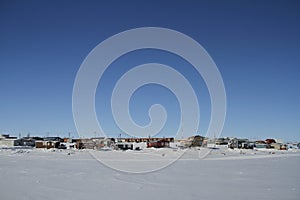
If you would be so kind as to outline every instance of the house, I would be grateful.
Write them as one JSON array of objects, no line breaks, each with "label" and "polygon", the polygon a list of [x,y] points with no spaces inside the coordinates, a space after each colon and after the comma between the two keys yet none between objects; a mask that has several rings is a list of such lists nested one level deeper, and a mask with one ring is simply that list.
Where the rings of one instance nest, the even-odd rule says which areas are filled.
[{"label": "house", "polygon": [[192,136],[185,139],[177,139],[171,142],[171,147],[179,147],[183,148],[194,147],[199,147],[203,145],[205,140],[205,137],[198,135],[194,135],[196,136]]},{"label": "house", "polygon": [[1,139],[0,142],[0,147],[10,147],[17,146],[17,142],[15,141],[18,139],[11,139],[7,138],[5,139]]},{"label": "house", "polygon": [[272,143],[271,145],[270,143],[270,148],[278,150],[287,150],[287,146],[283,144],[279,143]]},{"label": "house", "polygon": [[280,150],[281,146],[281,144],[279,143],[272,143],[271,145],[270,143],[270,148],[273,149]]},{"label": "house", "polygon": [[270,148],[270,144],[267,144],[266,141],[262,140],[257,140],[256,142],[255,140],[254,147],[256,149],[265,149]]},{"label": "house", "polygon": [[1,134],[0,137],[0,147],[11,147],[18,146],[17,137],[10,137],[9,134]]},{"label": "house", "polygon": [[[149,138],[116,138],[114,141],[116,142],[115,146],[117,149],[128,150],[136,150],[143,149],[149,147],[161,148],[162,147],[169,147],[171,142],[172,143],[174,142],[174,138],[161,138],[157,137],[153,138],[151,137],[147,137]],[[113,141],[113,139],[111,139],[112,141]]]},{"label": "house", "polygon": [[59,148],[60,142],[56,141],[52,141],[44,140],[42,141],[35,141],[35,147],[38,148],[48,148],[46,149],[55,148]]},{"label": "house", "polygon": [[230,139],[228,138],[218,138],[215,140],[215,144],[218,145],[228,145]]},{"label": "house", "polygon": [[76,148],[76,143],[68,142],[64,142],[60,143],[60,144],[58,148],[61,149],[72,149]]},{"label": "house", "polygon": [[191,147],[198,147],[202,146],[203,142],[205,138],[205,137],[198,135],[193,136],[189,137],[187,141],[190,148]]},{"label": "house", "polygon": [[82,141],[82,139],[72,139],[72,142],[75,143],[75,148],[79,149],[83,149],[84,147]]},{"label": "house", "polygon": [[174,138],[164,138],[166,137],[160,138],[155,138],[150,137],[146,138],[120,138],[116,139],[119,141],[126,142],[133,142],[137,143],[142,142],[149,142],[153,141],[162,140],[170,142],[174,142]]},{"label": "house", "polygon": [[89,138],[82,138],[81,141],[82,145],[82,149],[95,149],[96,147],[96,142]]},{"label": "house", "polygon": [[255,141],[255,143],[254,148],[257,149],[264,149],[269,148],[269,145],[265,143],[267,142],[260,140],[259,141]]},{"label": "house", "polygon": [[40,141],[35,141],[35,147],[38,148],[48,148],[46,149],[54,148],[58,148],[60,147],[60,143],[63,142],[63,139],[59,137],[44,137],[46,138],[42,138],[44,139]]},{"label": "house", "polygon": [[247,139],[243,139],[234,138],[230,139],[228,143],[228,147],[232,149],[237,148],[241,148],[246,149],[251,148],[250,141]]},{"label": "house", "polygon": [[80,139],[81,147],[81,148],[86,149],[100,149],[104,147],[109,147],[114,143],[112,139],[111,138],[99,137],[97,138],[88,138]]},{"label": "house", "polygon": [[121,143],[117,143],[116,146],[117,148],[125,151],[126,150],[133,150],[134,148],[134,144],[129,142],[119,142]]},{"label": "house", "polygon": [[159,148],[170,147],[170,141],[163,139],[160,140],[152,141],[147,142],[147,148],[152,148],[150,147]]},{"label": "house", "polygon": [[147,148],[147,142],[118,142],[114,145],[117,149],[126,150],[141,150]]},{"label": "house", "polygon": [[276,143],[276,140],[274,139],[267,139],[266,138],[265,143],[268,144]]},{"label": "house", "polygon": [[24,137],[19,139],[15,142],[17,142],[17,146],[22,146],[31,147],[35,147],[35,141],[39,141],[38,140],[42,141],[43,139],[44,138],[36,137]]},{"label": "house", "polygon": [[297,147],[298,143],[288,143],[286,145],[288,150],[289,149],[298,149],[298,145]]}]

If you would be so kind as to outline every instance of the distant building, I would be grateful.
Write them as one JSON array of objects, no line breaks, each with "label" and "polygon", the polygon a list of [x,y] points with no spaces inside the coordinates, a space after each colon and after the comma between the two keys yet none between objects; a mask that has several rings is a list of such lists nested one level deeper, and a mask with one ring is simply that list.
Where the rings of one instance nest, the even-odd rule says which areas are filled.
[{"label": "distant building", "polygon": [[259,143],[255,143],[255,149],[265,149],[269,146],[267,144]]},{"label": "distant building", "polygon": [[35,147],[38,148],[48,148],[46,149],[55,148],[59,148],[60,142],[56,141],[51,141],[45,140],[43,141],[35,141]]},{"label": "distant building", "polygon": [[267,139],[266,138],[265,143],[268,144],[276,143],[276,140],[274,139]]},{"label": "distant building", "polygon": [[137,142],[135,143],[143,142],[148,142],[162,140],[170,142],[174,142],[174,138],[164,138],[166,137],[160,138],[153,137],[149,137],[147,138],[120,138],[116,139],[119,141],[128,142]]},{"label": "distant building", "polygon": [[174,140],[175,143],[177,147],[185,148],[192,147],[197,147],[204,146],[202,145],[206,142],[205,137],[198,135],[194,135],[196,136],[192,136],[185,139],[178,139]]},{"label": "distant building", "polygon": [[17,139],[18,141],[17,137],[10,137],[9,134],[0,134],[0,147],[11,147],[18,146],[18,142]]},{"label": "distant building", "polygon": [[16,146],[22,146],[31,147],[35,147],[35,141],[34,139],[26,138],[19,138],[21,139],[17,139],[16,142]]},{"label": "distant building", "polygon": [[162,140],[151,141],[147,142],[147,148],[152,148],[150,147],[159,148],[170,147],[170,141],[165,139],[160,139]]},{"label": "distant building", "polygon": [[110,138],[100,137],[98,138],[90,138],[80,139],[80,141],[79,145],[80,145],[82,149],[100,149],[104,147],[109,147],[114,143],[112,139]]},{"label": "distant building", "polygon": [[204,142],[205,137],[198,135],[194,136],[192,136],[188,138],[188,141],[189,147],[199,147],[203,145],[203,140]]},{"label": "distant building", "polygon": [[266,141],[261,140],[257,140],[256,142],[255,140],[254,148],[257,149],[265,149],[270,147],[270,145],[266,143]]},{"label": "distant building", "polygon": [[1,139],[0,142],[0,147],[10,147],[17,146],[17,142],[15,141],[18,139]]},{"label": "distant building", "polygon": [[174,138],[155,138],[150,137],[146,138],[119,138],[115,139],[115,146],[117,149],[126,150],[138,150],[146,148],[154,147],[155,148],[169,147],[170,145],[170,143],[174,142]]},{"label": "distant building", "polygon": [[271,145],[270,143],[270,148],[278,150],[287,150],[287,145],[279,143],[272,143]]},{"label": "distant building", "polygon": [[122,143],[117,143],[116,146],[118,149],[126,151],[124,150],[133,150],[134,148],[134,144],[131,142],[120,142]]},{"label": "distant building", "polygon": [[215,142],[216,145],[228,145],[230,139],[228,138],[217,138]]},{"label": "distant building", "polygon": [[60,143],[63,142],[63,139],[59,137],[47,137],[43,138],[43,140],[39,140],[35,141],[35,147],[38,148],[48,148],[46,149],[54,148],[58,148],[60,147]]},{"label": "distant building", "polygon": [[243,139],[234,138],[230,139],[228,143],[228,147],[232,149],[236,148],[240,148],[245,149],[251,148],[250,141],[247,139]]}]

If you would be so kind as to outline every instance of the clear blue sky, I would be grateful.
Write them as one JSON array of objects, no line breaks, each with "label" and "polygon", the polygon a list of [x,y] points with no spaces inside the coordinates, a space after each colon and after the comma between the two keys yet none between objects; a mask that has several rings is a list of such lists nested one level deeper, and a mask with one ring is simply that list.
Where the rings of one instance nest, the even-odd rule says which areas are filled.
[{"label": "clear blue sky", "polygon": [[[127,29],[150,26],[170,28],[188,35],[198,41],[209,53],[219,68],[225,85],[227,96],[227,116],[222,136],[229,136],[255,138],[280,138],[290,141],[300,140],[300,1],[125,1],[110,1],[106,3],[94,1],[27,1],[0,1],[0,133],[42,135],[48,132],[52,135],[66,136],[68,132],[77,135],[72,114],[72,90],[77,71],[87,54],[102,41],[111,36]],[[98,118],[107,132],[113,134],[119,132],[113,122],[108,99],[115,82],[122,73],[136,65],[154,61],[172,66],[188,77],[200,98],[201,118],[199,133],[204,135],[210,118],[210,103],[205,85],[185,63],[176,56],[165,52],[145,50],[135,52],[119,59],[114,63],[103,78],[106,86],[97,90],[96,102]],[[157,103],[164,104],[170,115],[163,134],[173,131],[178,128],[179,117],[177,101],[168,90],[157,86],[147,86],[137,91],[132,99],[131,105],[133,118],[140,124],[148,124],[147,111],[150,104]]]}]

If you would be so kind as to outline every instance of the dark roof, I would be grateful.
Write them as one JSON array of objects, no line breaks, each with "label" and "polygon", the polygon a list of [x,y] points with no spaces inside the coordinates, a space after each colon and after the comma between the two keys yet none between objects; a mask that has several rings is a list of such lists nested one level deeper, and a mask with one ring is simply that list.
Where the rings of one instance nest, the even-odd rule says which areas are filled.
[{"label": "dark roof", "polygon": [[59,137],[46,137],[45,136],[44,141],[60,141],[63,139]]}]

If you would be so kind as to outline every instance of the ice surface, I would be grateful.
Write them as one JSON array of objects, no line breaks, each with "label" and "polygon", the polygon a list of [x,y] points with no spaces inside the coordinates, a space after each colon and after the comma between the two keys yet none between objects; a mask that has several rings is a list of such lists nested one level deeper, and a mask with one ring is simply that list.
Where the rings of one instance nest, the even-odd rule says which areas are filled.
[{"label": "ice surface", "polygon": [[[110,168],[102,164],[91,155],[101,158],[129,165],[131,161],[147,166],[153,162],[157,162],[171,157],[179,153],[171,149],[157,150],[157,157],[143,157],[148,152],[140,152],[130,151],[126,152],[106,151],[94,151],[92,155],[87,151],[53,150],[30,149],[18,150],[1,149],[0,154],[0,200],[9,200],[72,199],[134,199],[173,199],[202,199],[206,200],[253,199],[287,199],[300,200],[300,154],[299,150],[287,151],[270,151],[232,150],[222,149],[214,150],[204,159],[199,159],[199,150],[194,149],[188,150],[184,156],[174,163],[167,167],[151,173],[137,174],[123,173]],[[125,157],[131,159],[124,162]]]}]

